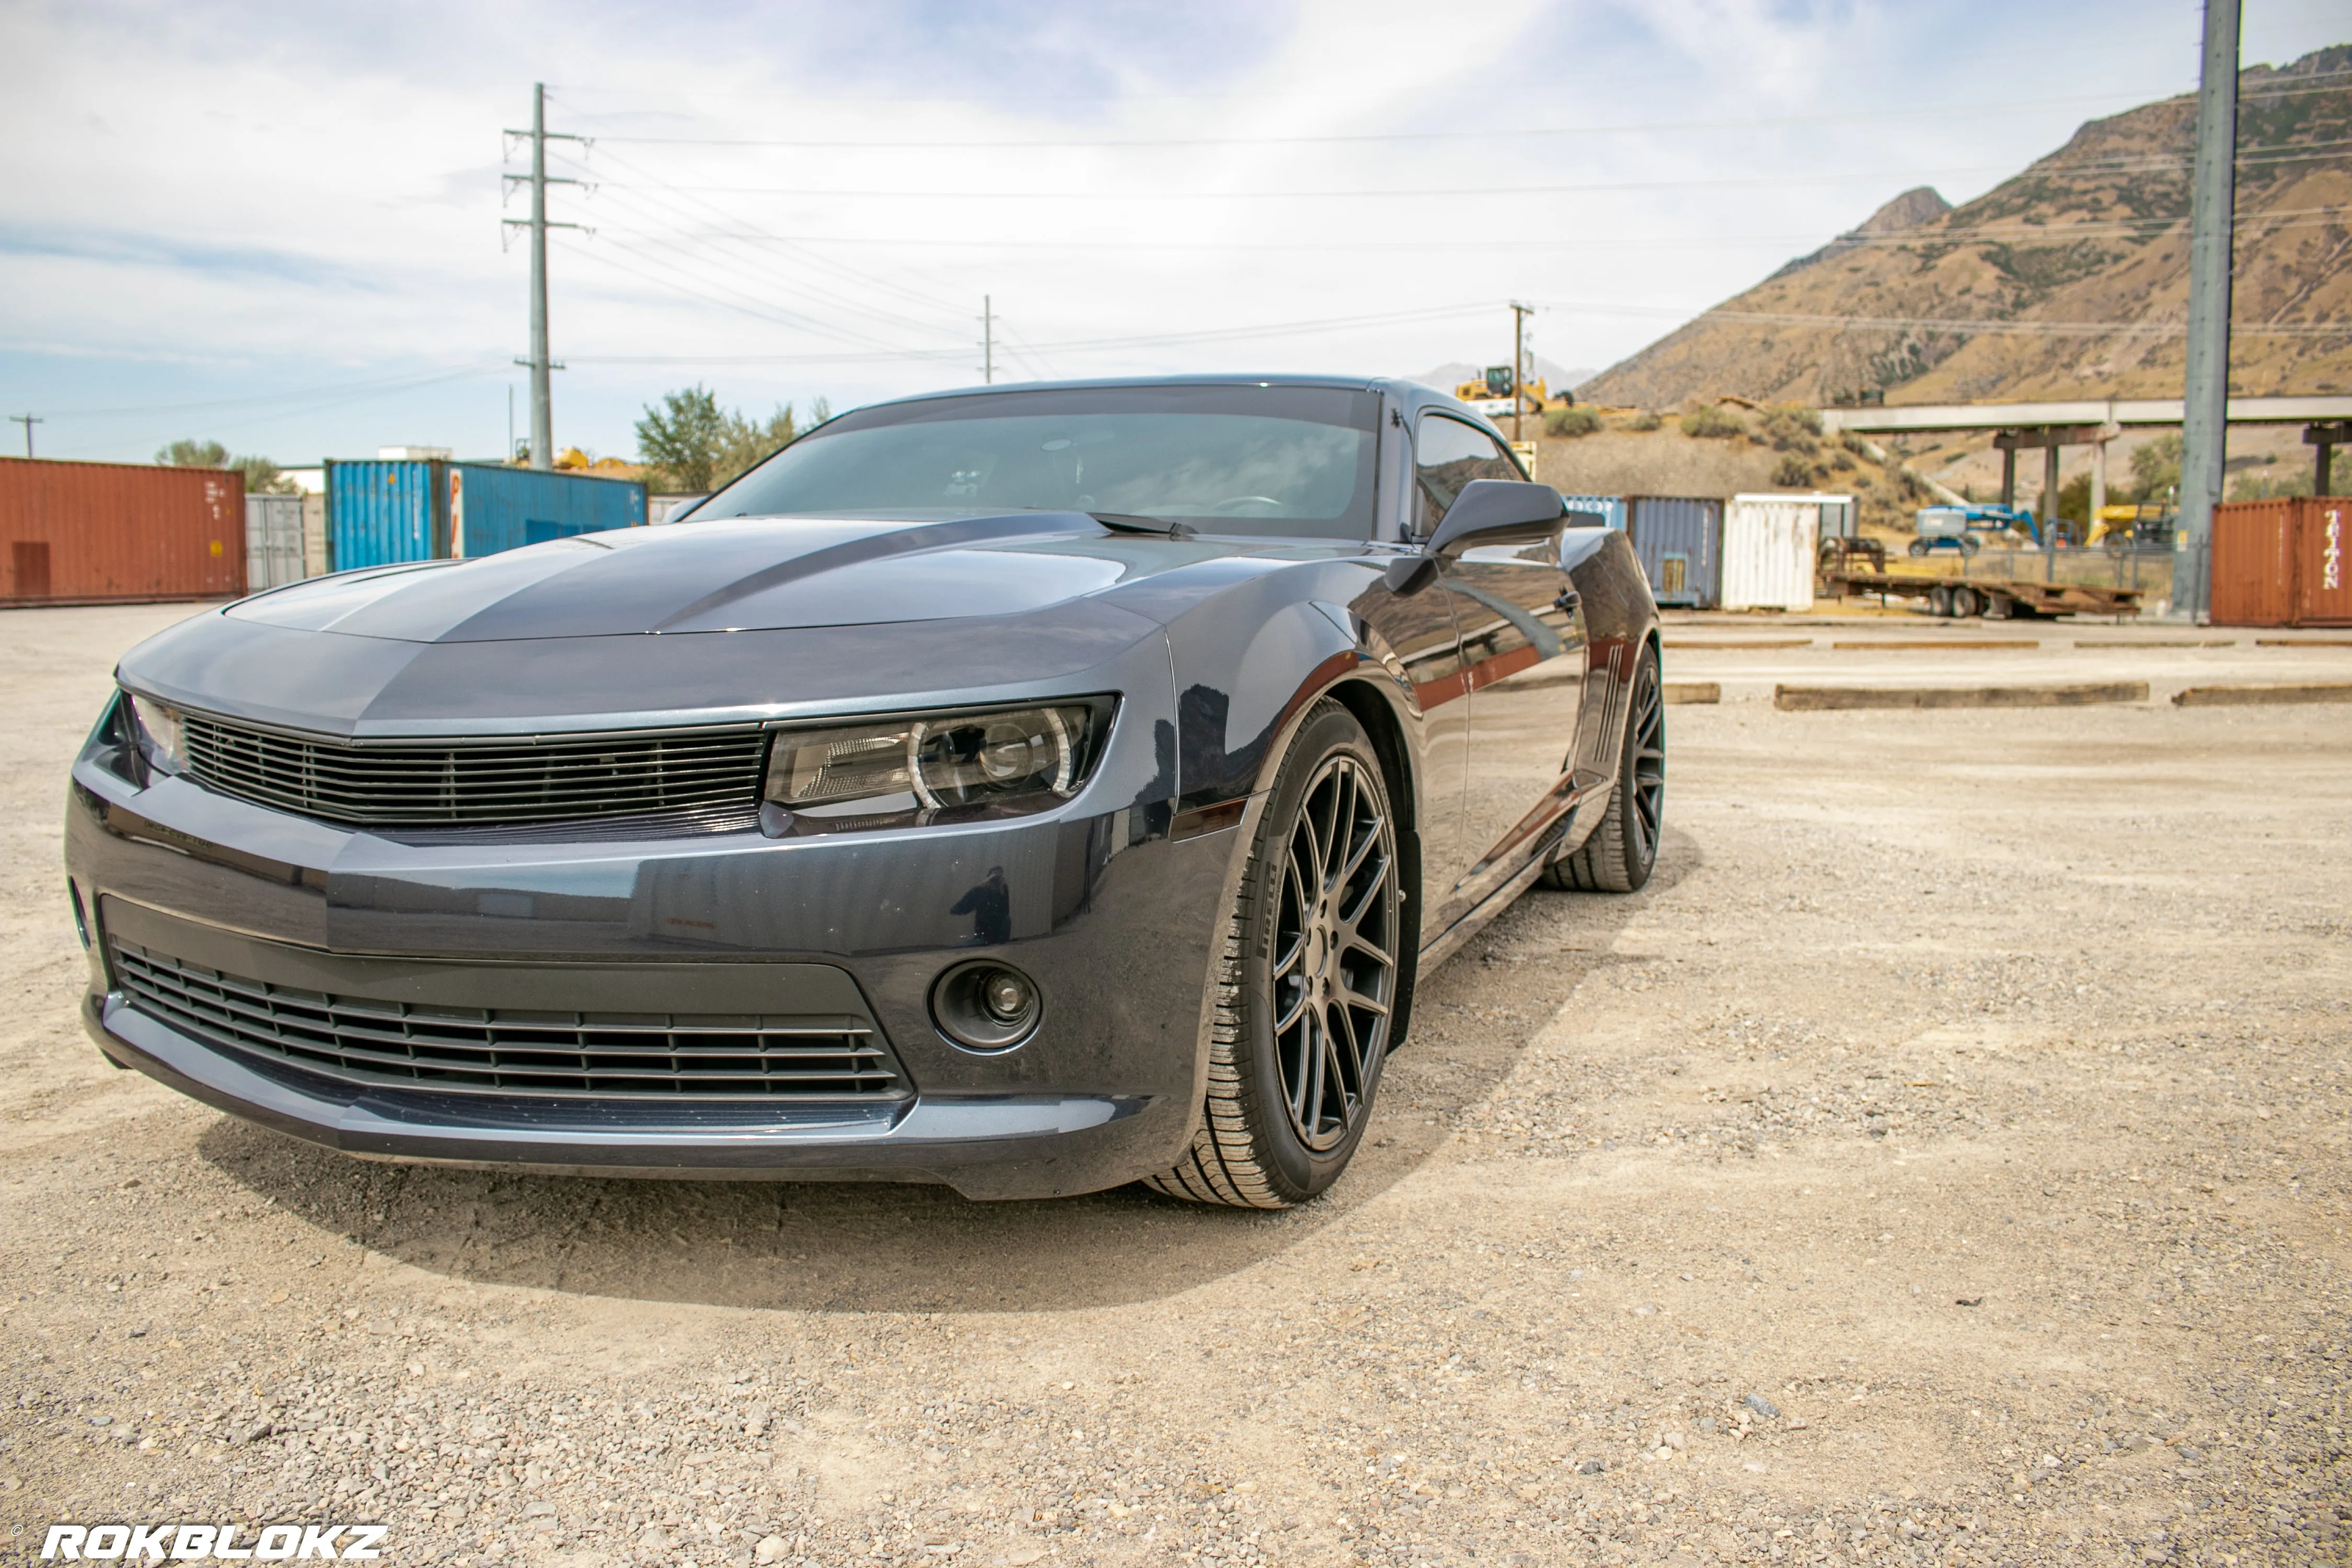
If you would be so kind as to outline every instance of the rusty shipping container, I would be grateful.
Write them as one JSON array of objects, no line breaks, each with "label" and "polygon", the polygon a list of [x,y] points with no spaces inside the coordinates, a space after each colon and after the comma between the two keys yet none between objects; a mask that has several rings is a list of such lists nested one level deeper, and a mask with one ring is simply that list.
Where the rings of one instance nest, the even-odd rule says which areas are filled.
[{"label": "rusty shipping container", "polygon": [[242,475],[229,470],[12,458],[0,461],[0,605],[161,601],[237,596],[247,592],[246,525]]},{"label": "rusty shipping container", "polygon": [[2213,519],[2210,615],[2214,624],[2263,626],[2352,626],[2352,498],[2319,497],[2229,502],[2216,506]]}]

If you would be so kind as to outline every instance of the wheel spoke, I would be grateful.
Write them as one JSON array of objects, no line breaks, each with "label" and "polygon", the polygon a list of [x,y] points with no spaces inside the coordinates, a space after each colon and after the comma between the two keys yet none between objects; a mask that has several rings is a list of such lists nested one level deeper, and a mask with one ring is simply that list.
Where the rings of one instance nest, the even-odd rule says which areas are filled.
[{"label": "wheel spoke", "polygon": [[1359,1007],[1385,1018],[1391,1014],[1388,1005],[1343,979],[1341,995],[1349,1007]]},{"label": "wheel spoke", "polygon": [[1297,986],[1295,995],[1273,1026],[1275,1033],[1278,1036],[1291,1028],[1307,1007],[1312,993],[1307,986]]},{"label": "wheel spoke", "polygon": [[1328,1032],[1318,1009],[1310,1015],[1304,1032],[1304,1044],[1311,1055],[1311,1072],[1305,1075],[1310,1086],[1303,1100],[1303,1110],[1297,1121],[1310,1145],[1318,1142],[1323,1111],[1323,1100],[1327,1090],[1327,1068],[1328,1054]]}]

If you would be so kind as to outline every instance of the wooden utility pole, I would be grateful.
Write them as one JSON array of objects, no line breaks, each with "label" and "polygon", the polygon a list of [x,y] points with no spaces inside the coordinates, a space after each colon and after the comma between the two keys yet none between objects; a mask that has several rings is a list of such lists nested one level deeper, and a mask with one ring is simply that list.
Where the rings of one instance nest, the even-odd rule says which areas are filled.
[{"label": "wooden utility pole", "polygon": [[1508,306],[1514,316],[1514,355],[1512,371],[1513,424],[1512,437],[1515,441],[1522,438],[1521,422],[1526,395],[1526,376],[1527,363],[1524,346],[1524,329],[1527,317],[1533,312],[1531,307],[1514,301]]}]

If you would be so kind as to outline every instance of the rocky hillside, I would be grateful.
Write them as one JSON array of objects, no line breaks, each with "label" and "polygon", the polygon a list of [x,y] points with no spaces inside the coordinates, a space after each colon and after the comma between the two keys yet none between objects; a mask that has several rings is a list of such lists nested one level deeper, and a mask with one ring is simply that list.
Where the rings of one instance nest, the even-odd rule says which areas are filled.
[{"label": "rocky hillside", "polygon": [[[1723,395],[1821,405],[1871,390],[1895,403],[2179,395],[2183,371],[2194,98],[2183,95],[2084,125],[2063,148],[1978,199],[1951,209],[1931,190],[1906,192],[1855,229],[1592,379],[1579,395],[1605,405],[1664,407]],[[2352,321],[2352,44],[2320,50],[2280,70],[2258,65],[2242,73],[2231,391],[2248,395],[2352,392],[2352,331],[2337,331]]]}]

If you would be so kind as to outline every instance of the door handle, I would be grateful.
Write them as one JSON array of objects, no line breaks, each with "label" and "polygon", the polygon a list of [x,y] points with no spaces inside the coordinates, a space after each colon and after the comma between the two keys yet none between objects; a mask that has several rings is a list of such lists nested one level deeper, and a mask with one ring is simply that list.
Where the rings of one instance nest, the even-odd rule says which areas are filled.
[{"label": "door handle", "polygon": [[1570,588],[1562,591],[1553,601],[1554,607],[1564,613],[1571,615],[1575,614],[1580,605],[1580,594],[1576,590]]}]

